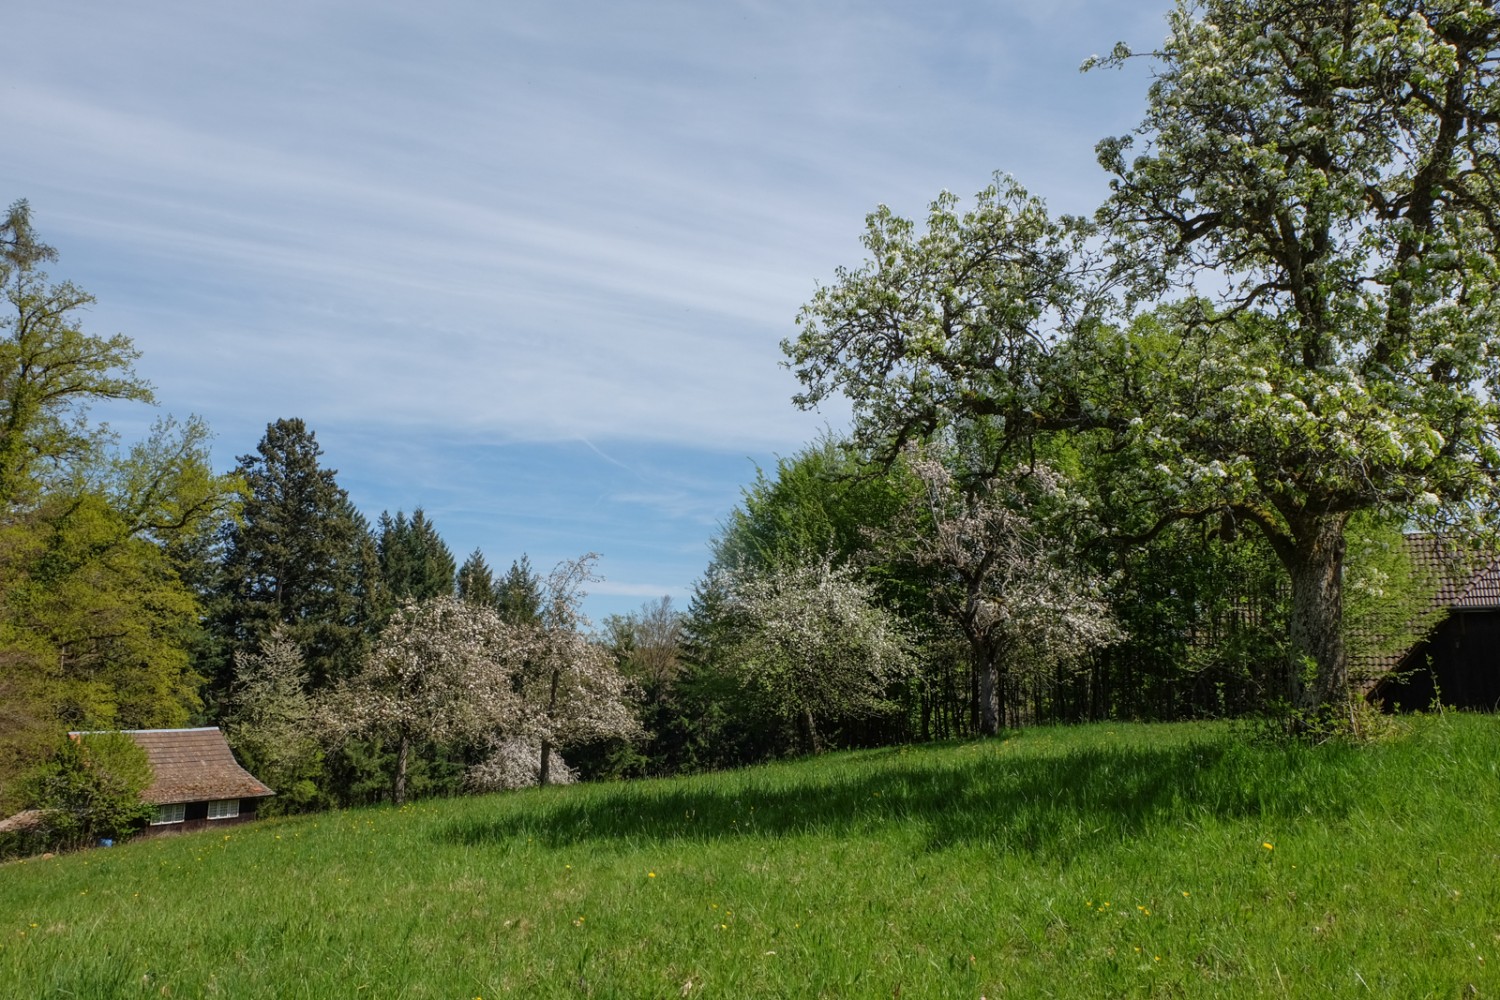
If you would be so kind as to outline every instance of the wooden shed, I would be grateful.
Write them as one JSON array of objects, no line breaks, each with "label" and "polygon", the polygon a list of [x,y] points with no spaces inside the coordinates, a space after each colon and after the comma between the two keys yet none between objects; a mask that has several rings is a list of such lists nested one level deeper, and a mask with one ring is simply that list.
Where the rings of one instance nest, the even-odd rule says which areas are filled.
[{"label": "wooden shed", "polygon": [[1437,700],[1445,706],[1486,711],[1500,710],[1500,562],[1465,563],[1447,550],[1441,539],[1428,535],[1407,535],[1407,551],[1416,566],[1431,570],[1440,584],[1434,602],[1447,612],[1425,640],[1382,664],[1366,696],[1390,709],[1425,710]]},{"label": "wooden shed", "polygon": [[260,799],[276,794],[237,763],[222,731],[216,727],[123,731],[146,752],[155,779],[142,794],[142,798],[157,809],[146,834],[181,832],[240,823],[254,819]]}]

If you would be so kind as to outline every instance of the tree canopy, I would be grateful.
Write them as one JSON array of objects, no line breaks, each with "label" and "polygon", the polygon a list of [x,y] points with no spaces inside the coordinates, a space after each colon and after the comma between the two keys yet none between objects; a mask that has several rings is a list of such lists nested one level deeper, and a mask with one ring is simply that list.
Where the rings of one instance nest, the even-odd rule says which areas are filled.
[{"label": "tree canopy", "polygon": [[[1292,599],[1283,694],[1302,714],[1336,714],[1348,696],[1348,669],[1341,625],[1345,532],[1352,514],[1367,511],[1475,532],[1495,524],[1499,359],[1492,349],[1500,246],[1497,240],[1500,16],[1491,4],[1469,0],[1349,0],[1328,5],[1269,0],[1211,0],[1178,4],[1156,63],[1144,119],[1133,135],[1100,142],[1100,162],[1112,176],[1110,196],[1093,220],[1055,219],[1015,182],[999,180],[964,214],[946,193],[934,202],[924,232],[883,208],[870,216],[864,240],[871,259],[821,290],[803,311],[800,335],[783,345],[804,385],[804,406],[838,391],[851,398],[863,442],[885,449],[956,426],[980,427],[1002,445],[1022,446],[1040,433],[1096,434],[1130,457],[1133,474],[1118,484],[1132,495],[1140,531],[1119,531],[1122,540],[1145,538],[1173,521],[1228,518],[1263,534],[1288,576]],[[1132,57],[1122,45],[1106,63]]]}]

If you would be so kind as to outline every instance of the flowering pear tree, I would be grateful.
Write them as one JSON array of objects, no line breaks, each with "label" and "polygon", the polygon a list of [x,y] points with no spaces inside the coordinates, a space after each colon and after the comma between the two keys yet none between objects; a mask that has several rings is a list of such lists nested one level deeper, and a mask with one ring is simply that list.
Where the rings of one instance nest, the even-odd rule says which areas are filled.
[{"label": "flowering pear tree", "polygon": [[807,751],[815,754],[823,748],[817,726],[818,718],[857,715],[880,708],[888,685],[904,676],[910,666],[909,641],[894,615],[877,604],[873,588],[848,567],[837,567],[825,560],[813,563],[782,565],[759,571],[742,570],[728,575],[725,606],[729,623],[728,660],[736,666],[746,686],[765,694],[783,717],[799,724]]},{"label": "flowering pear tree", "polygon": [[1003,721],[1003,699],[1009,677],[1025,670],[1037,674],[1056,665],[1073,663],[1089,652],[1122,638],[1098,583],[1082,571],[1057,533],[1048,530],[1043,512],[1067,505],[1063,479],[1043,463],[1015,467],[962,486],[935,450],[909,450],[906,462],[923,487],[905,516],[881,537],[884,548],[927,569],[936,576],[935,601],[968,642],[978,681],[979,731],[994,736]]},{"label": "flowering pear tree", "polygon": [[[1123,534],[1145,539],[1178,519],[1221,520],[1262,532],[1288,575],[1292,602],[1284,696],[1303,719],[1336,719],[1349,699],[1348,660],[1341,631],[1346,527],[1356,511],[1477,533],[1493,529],[1500,464],[1500,353],[1495,350],[1500,231],[1500,11],[1484,0],[1346,0],[1327,4],[1264,0],[1181,0],[1169,20],[1142,122],[1133,136],[1105,140],[1097,147],[1113,191],[1093,222],[1050,219],[1041,203],[1009,181],[998,182],[965,214],[947,194],[933,204],[925,234],[883,209],[871,216],[864,241],[871,260],[820,291],[804,310],[799,337],[783,345],[804,386],[803,406],[840,392],[852,401],[862,440],[888,449],[954,425],[983,426],[1004,446],[1059,429],[1099,434],[1106,450],[1138,460],[1125,482],[1142,521]],[[1123,45],[1105,63],[1131,57]]]},{"label": "flowering pear tree", "polygon": [[337,690],[323,707],[328,726],[336,733],[388,739],[396,745],[396,759],[392,782],[392,800],[398,804],[405,802],[408,765],[413,746],[419,742],[483,738],[522,713],[521,699],[511,680],[511,665],[520,650],[516,630],[506,624],[492,608],[442,595],[420,603],[410,602],[396,611],[360,670]]},{"label": "flowering pear tree", "polygon": [[[476,792],[497,792],[537,786],[545,783],[541,779],[541,766],[542,752],[540,743],[529,739],[500,737],[491,741],[489,755],[466,771],[465,780],[467,787]],[[562,785],[573,784],[578,780],[577,772],[557,754],[549,754],[549,769],[546,784]]]},{"label": "flowering pear tree", "polygon": [[545,580],[538,620],[515,625],[507,669],[514,702],[501,729],[508,741],[498,752],[514,757],[519,746],[537,748],[537,784],[548,785],[554,778],[553,755],[560,748],[608,738],[631,738],[639,733],[639,725],[631,709],[632,685],[617,669],[607,648],[591,640],[585,631],[590,625],[581,608],[585,585],[594,579],[593,566],[598,556],[592,554],[560,563]]}]

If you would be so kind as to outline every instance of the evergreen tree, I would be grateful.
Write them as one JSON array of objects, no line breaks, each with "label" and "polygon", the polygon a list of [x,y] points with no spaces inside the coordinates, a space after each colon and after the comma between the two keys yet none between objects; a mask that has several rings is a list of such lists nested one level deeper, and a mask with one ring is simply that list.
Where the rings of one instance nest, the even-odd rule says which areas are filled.
[{"label": "evergreen tree", "polygon": [[460,598],[469,602],[488,606],[499,607],[498,587],[481,551],[477,547],[467,558],[457,572],[457,593]]},{"label": "evergreen tree", "polygon": [[528,557],[523,554],[521,558],[513,563],[496,588],[498,609],[505,620],[512,625],[523,625],[535,623],[541,619],[543,607],[543,581],[532,568]]},{"label": "evergreen tree", "polygon": [[383,513],[378,523],[378,549],[381,571],[390,598],[397,603],[407,600],[421,601],[438,596],[452,596],[455,585],[455,559],[419,506],[409,520],[400,510],[393,519],[388,512]]},{"label": "evergreen tree", "polygon": [[238,470],[248,489],[242,521],[226,532],[225,557],[215,624],[221,641],[213,678],[220,694],[228,682],[235,652],[257,653],[279,625],[303,652],[313,690],[353,672],[367,651],[371,589],[367,527],[335,480],[336,471],[320,467],[321,446],[301,419],[280,419],[270,424],[254,455],[240,456]]}]

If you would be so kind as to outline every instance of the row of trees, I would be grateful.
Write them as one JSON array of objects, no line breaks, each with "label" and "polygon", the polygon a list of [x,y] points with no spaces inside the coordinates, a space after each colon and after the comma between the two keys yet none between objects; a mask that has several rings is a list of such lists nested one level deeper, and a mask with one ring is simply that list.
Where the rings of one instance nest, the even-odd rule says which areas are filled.
[{"label": "row of trees", "polygon": [[[1493,112],[1500,94],[1500,12],[1483,0],[1351,0],[1320,5],[1281,0],[1179,2],[1155,61],[1145,118],[1132,135],[1101,141],[1098,160],[1111,177],[1110,196],[1092,218],[1056,217],[1017,184],[999,177],[967,212],[947,193],[933,202],[924,231],[883,207],[869,218],[864,240],[870,259],[819,291],[802,313],[801,332],[784,346],[809,407],[837,392],[852,401],[861,452],[887,465],[912,441],[954,442],[963,477],[1032,467],[1033,456],[1069,451],[1112,471],[1100,518],[1104,534],[1124,547],[1152,541],[1189,522],[1256,534],[1282,572],[1289,594],[1283,657],[1270,687],[1296,712],[1296,727],[1349,723],[1350,661],[1344,617],[1349,532],[1359,520],[1423,525],[1469,539],[1491,537],[1497,510],[1500,357],[1493,348],[1500,259],[1500,119]],[[1123,45],[1104,64],[1134,58]]]},{"label": "row of trees", "polygon": [[59,730],[84,727],[185,725],[200,707],[191,648],[203,621],[194,591],[186,582],[194,552],[236,505],[235,478],[211,472],[205,427],[197,420],[160,419],[145,440],[124,448],[108,427],[89,420],[89,405],[104,400],[153,401],[151,386],[134,371],[137,353],[127,337],[98,337],[81,330],[76,316],[93,298],[70,283],[52,281],[45,269],[57,254],[37,237],[24,201],[11,206],[0,225],[0,441],[0,781],[13,778],[53,746]]},{"label": "row of trees", "polygon": [[36,777],[78,748],[63,732],[224,723],[244,757],[282,792],[276,807],[292,809],[407,795],[413,779],[424,793],[561,779],[572,773],[555,752],[582,741],[633,732],[624,682],[604,648],[589,640],[579,605],[594,557],[566,563],[545,579],[522,556],[498,579],[477,550],[460,567],[425,512],[382,514],[372,528],[322,461],[316,437],[299,419],[275,420],[255,449],[226,474],[212,473],[202,421],[161,419],[146,440],[127,447],[89,412],[100,401],[155,402],[150,385],[135,373],[136,351],[127,337],[97,337],[80,328],[77,315],[93,298],[43,269],[57,254],[35,235],[27,203],[17,202],[0,225],[0,277],[7,308],[0,322],[0,806],[15,806],[60,782]]}]

